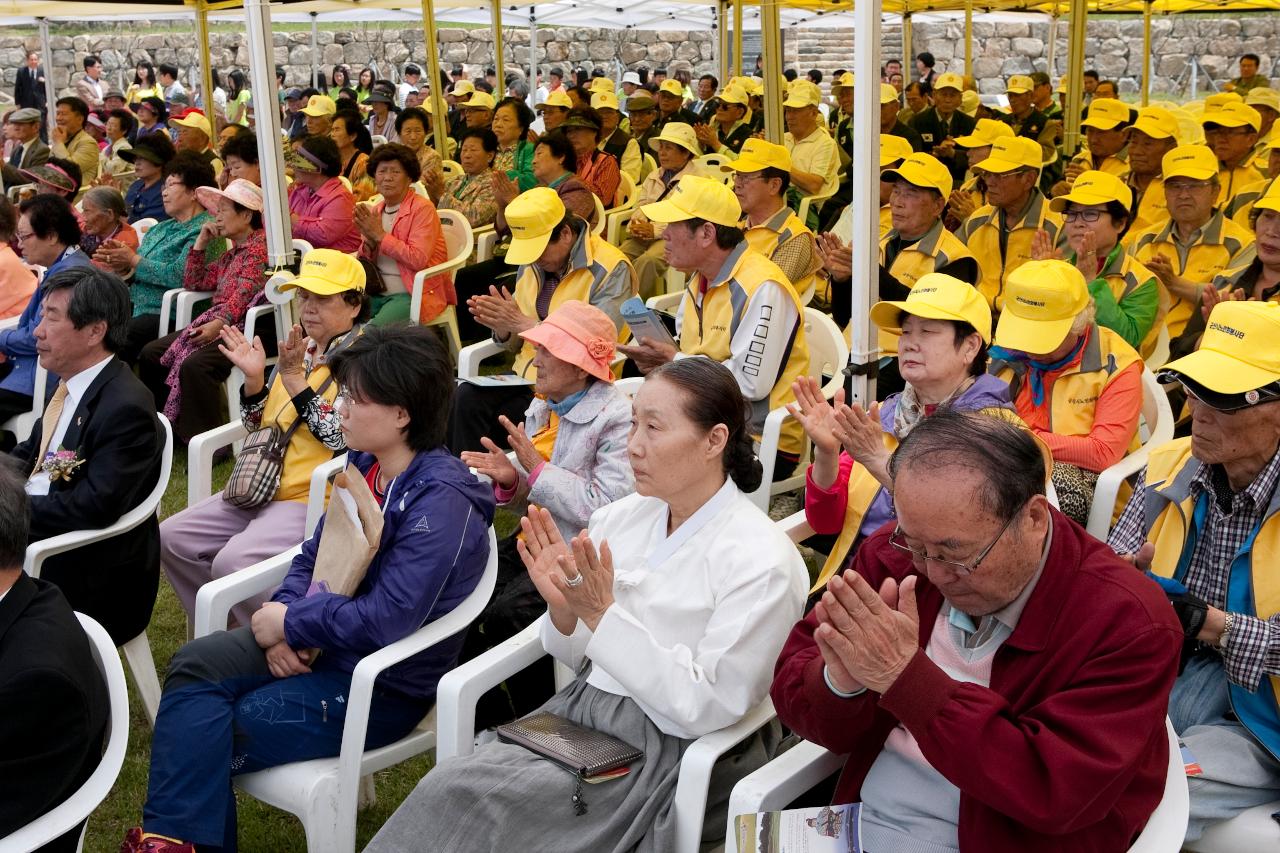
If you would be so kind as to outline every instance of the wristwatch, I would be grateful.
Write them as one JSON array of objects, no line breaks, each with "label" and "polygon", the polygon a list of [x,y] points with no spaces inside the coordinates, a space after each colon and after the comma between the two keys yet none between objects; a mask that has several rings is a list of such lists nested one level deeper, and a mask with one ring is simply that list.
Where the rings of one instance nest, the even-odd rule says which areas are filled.
[{"label": "wristwatch", "polygon": [[1216,647],[1220,652],[1225,652],[1228,644],[1229,638],[1234,622],[1234,613],[1226,612],[1225,616],[1223,629]]}]

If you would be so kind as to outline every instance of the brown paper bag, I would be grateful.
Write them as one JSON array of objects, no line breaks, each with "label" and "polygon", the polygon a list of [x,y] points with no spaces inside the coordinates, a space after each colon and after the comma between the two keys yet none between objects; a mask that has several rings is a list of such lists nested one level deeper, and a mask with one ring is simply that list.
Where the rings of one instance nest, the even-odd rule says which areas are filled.
[{"label": "brown paper bag", "polygon": [[384,520],[380,509],[368,486],[366,478],[350,464],[345,471],[339,473],[335,478],[313,569],[312,584],[325,583],[331,592],[347,596],[353,595],[366,574],[379,546]]}]

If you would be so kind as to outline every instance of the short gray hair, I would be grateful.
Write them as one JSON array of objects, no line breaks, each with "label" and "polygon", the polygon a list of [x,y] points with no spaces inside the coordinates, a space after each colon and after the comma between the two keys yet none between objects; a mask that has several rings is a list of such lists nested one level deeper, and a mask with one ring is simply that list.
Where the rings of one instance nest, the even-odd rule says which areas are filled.
[{"label": "short gray hair", "polygon": [[98,186],[86,191],[84,201],[91,202],[97,207],[109,212],[119,218],[123,218],[127,212],[123,195],[115,188],[104,186]]},{"label": "short gray hair", "polygon": [[966,468],[982,475],[989,487],[979,490],[979,499],[984,509],[1001,520],[1009,519],[1036,494],[1045,494],[1045,464],[1040,447],[1028,430],[1000,417],[973,412],[962,412],[946,407],[921,420],[897,448],[890,460],[890,476],[895,482],[902,471],[922,465],[930,471],[948,467]]}]

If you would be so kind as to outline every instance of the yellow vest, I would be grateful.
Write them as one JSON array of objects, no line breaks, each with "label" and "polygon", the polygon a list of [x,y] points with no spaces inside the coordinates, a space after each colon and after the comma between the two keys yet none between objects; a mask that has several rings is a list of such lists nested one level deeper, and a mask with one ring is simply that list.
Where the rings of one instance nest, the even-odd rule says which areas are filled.
[{"label": "yellow vest", "polygon": [[1086,148],[1081,150],[1076,156],[1072,158],[1072,162],[1081,164],[1088,170],[1100,171],[1114,176],[1126,181],[1131,171],[1127,158],[1128,156],[1127,147],[1117,154],[1109,156],[1099,165],[1095,165],[1093,156]]},{"label": "yellow vest", "polygon": [[[888,272],[898,281],[910,290],[922,276],[946,267],[956,260],[973,257],[966,246],[954,235],[944,227],[940,219],[921,239],[901,249],[894,260]],[[893,355],[897,353],[898,335],[881,329],[879,333],[879,345],[882,355]],[[879,247],[879,264],[884,264],[888,242],[897,235],[897,231],[891,231],[881,239]],[[979,264],[979,281],[981,277],[981,269]]]},{"label": "yellow vest", "polygon": [[1252,233],[1253,227],[1251,215],[1256,201],[1263,195],[1270,186],[1272,179],[1264,178],[1245,187],[1228,202],[1225,208],[1225,215],[1238,225]]},{"label": "yellow vest", "polygon": [[1098,277],[1105,280],[1117,303],[1148,281],[1155,281],[1158,294],[1158,307],[1157,314],[1143,339],[1138,352],[1145,358],[1154,351],[1160,325],[1168,309],[1170,298],[1168,294],[1161,286],[1158,278],[1128,251],[1121,247],[1109,265],[1101,271]]},{"label": "yellow vest", "polygon": [[1153,228],[1162,227],[1170,218],[1165,190],[1162,176],[1157,176],[1151,180],[1146,189],[1140,193],[1131,180],[1129,185],[1138,201],[1129,232],[1126,236],[1127,245],[1132,236]]},{"label": "yellow vest", "polygon": [[[1139,360],[1138,353],[1114,331],[1094,324],[1079,362],[1055,379],[1048,402],[1049,432],[1066,436],[1086,436],[1092,431],[1094,406],[1108,385],[1126,368]],[[1011,398],[1016,402],[1026,367],[1021,362],[992,361],[989,372],[1009,382]],[[1136,449],[1138,442],[1136,426],[1130,449]]]},{"label": "yellow vest", "polygon": [[[812,242],[812,232],[796,215],[790,208],[785,206],[777,213],[759,225],[745,228],[744,236],[751,249],[767,258],[773,259],[776,251],[789,240],[800,234],[808,234]],[[791,282],[796,294],[803,294],[813,282],[816,292],[819,273],[815,272]],[[816,251],[816,241],[813,247]]]},{"label": "yellow vest", "polygon": [[[724,281],[709,284],[700,307],[696,300],[703,277],[700,273],[691,278],[682,301],[679,346],[685,355],[701,355],[722,363],[731,357],[731,340],[753,295],[766,281],[777,282],[795,304],[798,319],[786,358],[767,398],[751,402],[753,434],[759,439],[767,412],[795,401],[792,383],[800,376],[808,374],[809,362],[803,309],[794,290],[776,265],[744,244],[739,246],[726,264],[732,264]],[[782,427],[778,448],[783,453],[800,454],[804,445],[803,428],[793,418]]]},{"label": "yellow vest", "polygon": [[[286,450],[280,484],[273,501],[308,501],[311,475],[315,468],[333,457],[334,452],[316,439],[304,422],[294,433]],[[262,427],[277,425],[284,433],[299,416],[283,383],[277,375],[270,387],[263,412]],[[326,365],[316,365],[306,380],[307,385],[316,391],[331,374]],[[332,405],[339,391],[336,381],[330,383],[321,396]]]},{"label": "yellow vest", "polygon": [[1231,202],[1235,196],[1267,176],[1256,168],[1247,160],[1243,165],[1227,168],[1220,163],[1219,179],[1220,183],[1220,191],[1216,206],[1221,207]]},{"label": "yellow vest", "polygon": [[[1207,284],[1224,271],[1250,259],[1254,238],[1253,234],[1225,217],[1222,211],[1215,211],[1207,223],[1203,225],[1191,246],[1182,246],[1175,237],[1175,227],[1171,220],[1163,226],[1138,234],[1134,244],[1134,254],[1138,261],[1144,263],[1157,256],[1169,259],[1175,273],[1197,284]],[[1176,338],[1185,328],[1193,313],[1199,306],[1170,293],[1160,284],[1163,299],[1169,300],[1169,307],[1164,320],[1171,338]]]},{"label": "yellow vest", "polygon": [[889,205],[885,205],[880,208],[879,221],[879,230],[880,238],[883,239],[893,228],[891,210]]},{"label": "yellow vest", "polygon": [[1000,223],[1000,211],[992,205],[985,205],[977,210],[965,221],[956,235],[968,248],[979,264],[981,276],[977,287],[996,313],[1002,308],[1003,292],[1009,274],[1031,258],[1031,244],[1037,230],[1044,229],[1053,243],[1058,243],[1062,227],[1061,215],[1051,211],[1047,199],[1038,190],[1034,190],[1026,209],[1017,221],[1008,223],[1005,251],[1001,252]]},{"label": "yellow vest", "polygon": [[[1194,550],[1195,540],[1204,524],[1204,508],[1192,495],[1190,485],[1200,463],[1192,455],[1190,437],[1176,439],[1153,450],[1150,454],[1145,476],[1146,492],[1146,516],[1150,524],[1146,537],[1157,549],[1152,564],[1152,573],[1181,582]],[[1228,565],[1226,611],[1254,616],[1265,621],[1280,611],[1280,574],[1275,569],[1277,556],[1280,552],[1280,513],[1274,496],[1260,526]],[[1275,755],[1280,753],[1280,677],[1270,676],[1261,680],[1255,693],[1234,684],[1229,685],[1232,707],[1240,721]],[[1200,503],[1213,497],[1202,496]]]},{"label": "yellow vest", "polygon": [[[638,292],[638,281],[636,275],[624,253],[601,238],[585,230],[575,242],[569,261],[569,270],[556,287],[551,297],[548,314],[570,299],[594,305],[597,290],[619,265],[628,265],[632,295]],[[522,313],[531,318],[538,318],[537,299],[544,278],[542,270],[533,263],[520,267],[514,294],[514,298]],[[536,379],[536,370],[532,364],[535,348],[525,340],[514,362],[513,369],[516,374],[531,379]],[[630,336],[628,326],[620,324],[618,342],[625,342]]]}]

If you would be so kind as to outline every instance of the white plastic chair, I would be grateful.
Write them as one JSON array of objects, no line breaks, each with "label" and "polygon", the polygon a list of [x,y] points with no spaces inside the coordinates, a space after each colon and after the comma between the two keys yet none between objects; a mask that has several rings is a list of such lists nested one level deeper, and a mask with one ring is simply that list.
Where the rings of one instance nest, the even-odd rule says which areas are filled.
[{"label": "white plastic chair", "polygon": [[[493,594],[497,573],[497,543],[493,528],[488,529],[489,559],[477,588],[451,612],[402,639],[363,658],[355,668],[347,695],[347,710],[340,753],[335,757],[298,762],[235,777],[236,786],[259,800],[297,815],[305,826],[308,853],[350,853],[355,849],[356,814],[363,778],[436,747],[437,739],[435,708],[412,732],[393,744],[367,751],[364,747],[375,681],[385,670],[461,632],[476,619]],[[196,597],[197,636],[225,629],[229,606],[255,592],[280,584],[299,548],[202,586]]]},{"label": "white plastic chair", "polygon": [[[802,741],[778,757],[738,782],[731,793],[726,831],[726,850],[736,850],[735,820],[738,815],[781,810],[819,783],[840,772],[846,758],[807,741]],[[1170,754],[1164,795],[1139,836],[1127,853],[1176,853],[1181,850],[1188,820],[1189,802],[1185,771],[1177,736],[1166,717]],[[1260,837],[1253,837],[1253,844],[1239,843],[1232,846],[1205,848],[1193,846],[1187,848],[1205,853],[1237,853],[1269,849],[1259,845]],[[1271,831],[1266,840],[1274,842],[1280,834],[1280,830],[1267,818]]]},{"label": "white plastic chair", "polygon": [[702,173],[709,176],[722,177],[722,173],[720,167],[727,164],[731,159],[719,153],[709,153],[699,156],[696,160],[697,164],[701,167]]},{"label": "white plastic chair", "polygon": [[598,236],[604,233],[606,222],[606,211],[600,199],[592,193],[592,195],[596,210],[595,215],[595,224],[591,226],[591,233]]},{"label": "white plastic chair", "polygon": [[445,179],[457,176],[465,175],[465,171],[459,162],[452,160],[444,160],[442,163],[442,171]]},{"label": "white plastic chair", "polygon": [[387,144],[388,141],[386,136],[381,134],[375,134],[371,136],[371,140],[373,147],[376,147]]},{"label": "white plastic chair", "polygon": [[479,262],[493,259],[495,249],[500,241],[500,237],[493,226],[487,226],[481,229],[472,229],[476,240],[475,251],[475,260]]},{"label": "white plastic chair", "polygon": [[632,208],[638,192],[636,183],[627,172],[621,172],[619,185],[616,194],[614,205],[605,212],[611,213]]},{"label": "white plastic chair", "polygon": [[132,223],[132,226],[140,239],[145,236],[148,231],[158,223],[158,219],[151,217],[144,217]]},{"label": "white plastic chair", "polygon": [[656,160],[652,154],[645,151],[642,155],[641,183],[652,172],[657,168],[657,164]]},{"label": "white plastic chair", "polygon": [[[803,312],[809,356],[809,376],[821,383],[824,397],[830,401],[843,385],[844,378],[843,369],[848,362],[849,351],[846,339],[831,317],[813,308],[805,307]],[[791,417],[784,406],[771,411],[766,418],[758,451],[758,458],[764,471],[760,487],[747,496],[767,514],[771,496],[804,486],[806,470],[811,453],[807,438],[795,471],[791,476],[776,482],[772,481],[782,426]]]},{"label": "white plastic chair", "polygon": [[456,210],[445,209],[438,212],[447,248],[447,256],[444,262],[420,271],[415,275],[410,311],[410,322],[427,326],[445,326],[452,357],[456,358],[462,349],[455,305],[447,305],[443,311],[433,319],[423,323],[419,320],[424,284],[427,278],[447,273],[452,279],[456,271],[466,263],[472,251],[474,240],[470,224],[464,215]]},{"label": "white plastic chair", "polygon": [[833,190],[825,194],[803,195],[798,206],[797,215],[801,222],[807,222],[807,218],[810,208],[819,209],[824,201],[833,196],[836,191],[834,187]]},{"label": "white plastic chair", "polygon": [[1144,468],[1151,450],[1172,440],[1174,431],[1174,417],[1166,394],[1151,370],[1144,367],[1142,374],[1143,400],[1139,434],[1147,433],[1139,448],[1101,472],[1096,483],[1087,526],[1088,533],[1105,542],[1109,532],[1121,483]]},{"label": "white plastic chair", "polygon": [[[151,493],[136,507],[122,515],[116,522],[102,529],[72,531],[29,544],[25,552],[24,571],[32,577],[40,577],[44,561],[50,557],[70,551],[87,544],[103,541],[133,529],[157,513],[170,478],[173,456],[173,439],[171,426],[163,414],[157,415],[164,439],[158,480]],[[145,630],[121,647],[131,671],[149,722],[154,724],[161,691],[147,635]]]},{"label": "white plastic chair", "polygon": [[1162,368],[1170,359],[1170,335],[1168,327],[1162,322],[1158,321],[1159,325],[1157,337],[1153,351],[1144,361],[1148,369],[1154,372]]},{"label": "white plastic chair", "polygon": [[606,212],[605,240],[615,246],[620,246],[625,239],[625,229],[635,212],[634,205],[611,212]]},{"label": "white plastic chair", "polygon": [[[114,785],[122,767],[128,744],[129,720],[128,692],[123,669],[111,638],[97,621],[81,613],[75,613],[89,641],[90,649],[106,684],[109,710],[106,737],[102,758],[95,770],[73,794],[57,806],[0,840],[0,850],[22,853],[35,850],[60,837],[88,818],[106,798]],[[78,850],[83,850],[85,832],[82,828]]]},{"label": "white plastic chair", "polygon": [[30,435],[35,423],[42,417],[46,402],[48,372],[37,359],[33,386],[32,407],[29,411],[13,415],[0,425],[0,430],[12,433],[18,442],[25,441]]},{"label": "white plastic chair", "polygon": [[[474,748],[476,704],[482,695],[508,678],[541,659],[546,653],[540,641],[538,623],[534,623],[514,637],[447,673],[440,681],[437,692],[437,761],[471,754]],[[737,723],[697,739],[686,751],[682,759],[674,798],[676,831],[673,853],[695,853],[699,850],[711,773],[719,757],[775,719],[772,702],[767,698]],[[567,669],[557,665],[557,688],[561,687]]]},{"label": "white plastic chair", "polygon": [[1270,815],[1280,810],[1280,800],[1248,809],[1228,820],[1209,826],[1201,838],[1194,842],[1187,843],[1183,849],[1197,853],[1250,853],[1280,849],[1280,827]]}]

